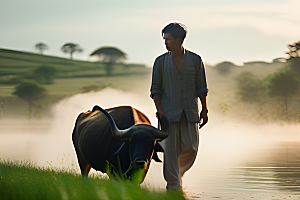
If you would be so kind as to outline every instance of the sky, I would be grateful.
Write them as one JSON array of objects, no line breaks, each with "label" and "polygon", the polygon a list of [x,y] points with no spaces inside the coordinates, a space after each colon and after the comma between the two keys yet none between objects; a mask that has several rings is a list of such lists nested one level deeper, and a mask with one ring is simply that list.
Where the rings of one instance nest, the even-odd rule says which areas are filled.
[{"label": "sky", "polygon": [[73,55],[73,59],[88,60],[93,60],[89,55],[98,48],[104,46],[114,46],[127,53],[127,63],[139,63],[152,66],[155,58],[166,51],[161,34],[162,28],[171,22],[179,22],[185,24],[188,29],[187,37],[184,42],[184,47],[189,50],[198,53],[207,64],[214,65],[223,61],[229,61],[239,64],[251,61],[264,61],[269,62],[278,57],[286,57],[287,45],[300,40],[300,0],[294,0],[171,0],[153,0],[149,1],[139,0],[41,0],[0,0],[0,48],[5,48],[33,52],[38,52],[34,46],[41,41],[50,47],[43,54],[69,58],[68,54],[63,53],[60,49],[62,45],[68,42],[79,44],[84,51]]}]

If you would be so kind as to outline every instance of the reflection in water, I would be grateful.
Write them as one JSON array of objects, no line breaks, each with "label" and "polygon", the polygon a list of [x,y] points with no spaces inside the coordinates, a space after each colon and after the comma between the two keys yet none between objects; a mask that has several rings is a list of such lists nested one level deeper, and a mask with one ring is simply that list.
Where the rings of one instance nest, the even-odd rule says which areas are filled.
[{"label": "reflection in water", "polygon": [[[300,168],[246,168],[233,168],[224,176],[216,180],[207,181],[204,183],[199,180],[198,184],[193,185],[186,190],[187,199],[215,199],[213,198],[222,199],[261,199],[265,200],[272,199],[300,199]],[[210,171],[205,173],[211,173]],[[204,186],[200,188],[199,186]]]},{"label": "reflection in water", "polygon": [[292,142],[278,142],[274,144],[261,147],[257,148],[257,154],[252,157],[252,161],[251,159],[243,165],[250,167],[300,167],[300,142],[298,141],[294,141]]},{"label": "reflection in water", "polygon": [[204,176],[186,189],[186,194],[188,199],[200,199],[198,198],[208,199],[214,198],[227,199],[300,199],[300,161],[299,157],[300,147],[300,142],[283,142],[272,145],[258,148],[255,154],[251,156],[245,162],[240,164],[243,167],[232,167],[225,170],[221,168],[213,172],[209,169],[201,173],[208,174],[217,173],[222,175],[215,179],[205,178]]},{"label": "reflection in water", "polygon": [[234,171],[243,175],[243,179],[239,181],[246,183],[247,187],[248,188],[259,189],[263,188],[266,190],[276,190],[280,191],[281,190],[287,192],[295,193],[299,193],[300,191],[300,168],[273,167],[269,168],[265,168],[245,168],[235,169]]}]

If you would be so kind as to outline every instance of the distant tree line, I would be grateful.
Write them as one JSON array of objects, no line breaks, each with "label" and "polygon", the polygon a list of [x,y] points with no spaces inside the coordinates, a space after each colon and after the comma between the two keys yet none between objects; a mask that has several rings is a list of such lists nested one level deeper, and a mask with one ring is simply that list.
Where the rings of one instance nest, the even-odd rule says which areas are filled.
[{"label": "distant tree line", "polygon": [[267,113],[272,113],[272,119],[279,119],[284,121],[300,123],[300,41],[290,44],[288,46],[289,51],[287,53],[289,56],[286,61],[285,67],[278,70],[274,73],[269,75],[262,80],[259,79],[249,72],[241,74],[237,79],[237,94],[239,99],[244,102],[247,102],[256,106],[261,114],[261,115],[268,119]]},{"label": "distant tree line", "polygon": [[[98,57],[98,61],[103,63],[106,64],[105,70],[107,75],[110,76],[113,70],[113,67],[115,63],[125,60],[127,55],[121,50],[115,47],[105,46],[106,47],[101,47],[93,51],[89,56],[96,57]],[[75,52],[79,52],[79,53],[83,51],[83,49],[80,45],[73,43],[66,43],[61,47],[61,51],[65,53],[70,54],[70,59],[73,60],[73,55]],[[39,52],[42,56],[43,55],[43,51],[49,49],[48,45],[44,43],[40,42],[35,45],[35,47]]]}]

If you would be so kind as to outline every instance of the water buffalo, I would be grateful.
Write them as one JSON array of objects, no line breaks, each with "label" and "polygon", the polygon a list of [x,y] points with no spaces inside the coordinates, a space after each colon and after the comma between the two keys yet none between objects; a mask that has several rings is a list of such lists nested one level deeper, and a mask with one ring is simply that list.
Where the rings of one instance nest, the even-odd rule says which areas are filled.
[{"label": "water buffalo", "polygon": [[114,174],[116,173],[126,175],[125,177],[132,177],[136,171],[143,169],[144,176],[139,180],[140,184],[144,180],[152,158],[157,162],[161,162],[157,155],[157,152],[163,152],[162,147],[156,142],[168,138],[169,132],[169,123],[166,117],[162,117],[161,122],[162,131],[152,126],[147,116],[140,111],[130,106],[123,106],[111,108],[105,110],[96,105],[92,111],[88,111],[80,114],[77,118],[72,135],[73,145],[74,145],[82,175],[87,176],[91,168],[104,173],[108,172]]}]

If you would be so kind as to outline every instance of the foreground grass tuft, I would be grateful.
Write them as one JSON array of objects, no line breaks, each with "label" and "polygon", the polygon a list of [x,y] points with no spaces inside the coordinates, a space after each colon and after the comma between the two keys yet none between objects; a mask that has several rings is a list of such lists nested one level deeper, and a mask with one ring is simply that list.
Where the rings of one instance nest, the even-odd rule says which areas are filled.
[{"label": "foreground grass tuft", "polygon": [[91,200],[96,199],[103,199],[107,200],[112,199],[170,199],[174,200],[177,199],[185,199],[179,192],[153,192],[146,188],[142,188],[138,185],[128,181],[119,181],[102,178],[102,179],[95,177],[84,178],[72,171],[61,169],[43,168],[38,166],[31,162],[27,161],[23,162],[18,161],[0,160],[0,200],[7,200],[20,199],[24,200],[28,199],[32,200],[37,199],[65,200],[70,199],[87,199]]}]

